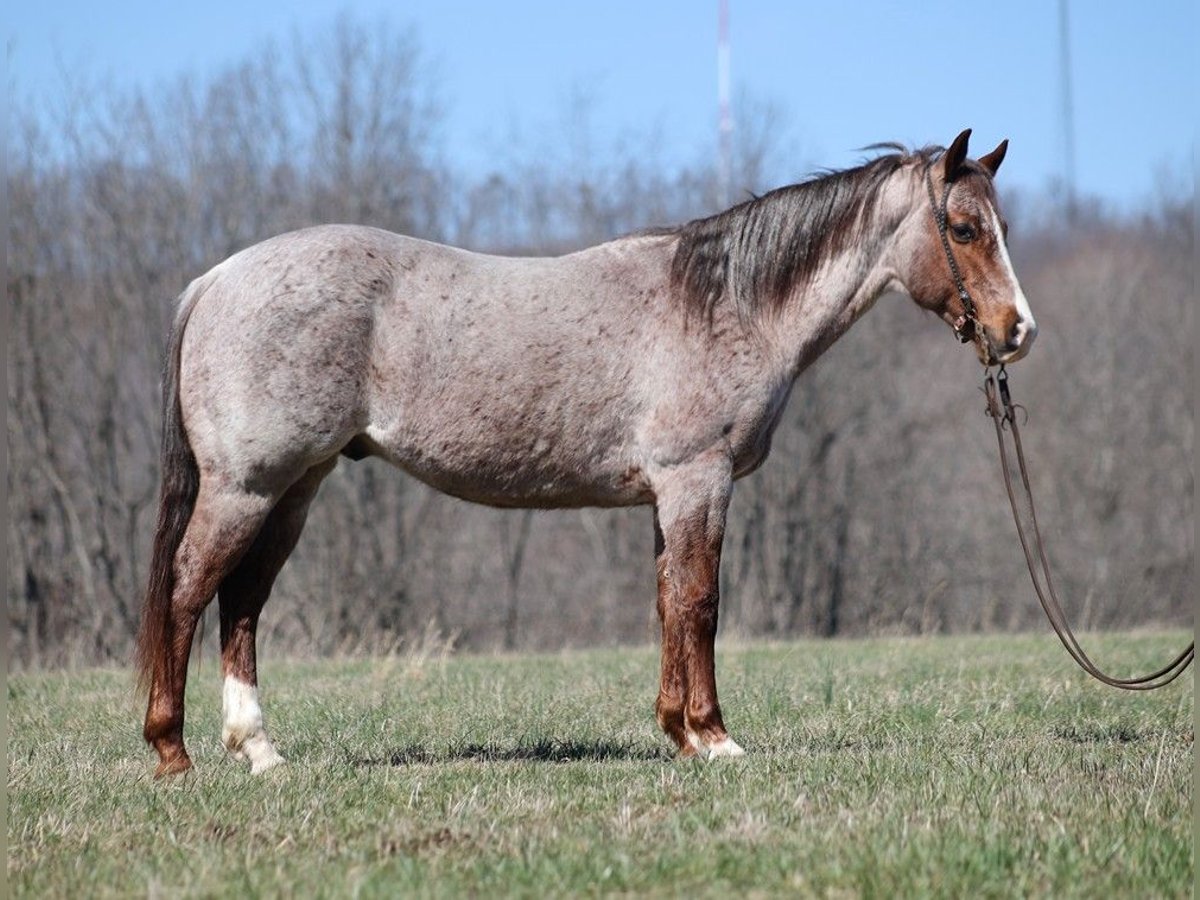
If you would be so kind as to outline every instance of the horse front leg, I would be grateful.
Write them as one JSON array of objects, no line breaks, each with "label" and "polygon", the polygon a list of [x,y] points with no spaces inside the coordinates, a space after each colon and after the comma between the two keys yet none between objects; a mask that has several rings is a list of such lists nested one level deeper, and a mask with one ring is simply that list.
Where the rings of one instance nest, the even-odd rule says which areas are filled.
[{"label": "horse front leg", "polygon": [[658,553],[658,606],[662,629],[662,669],[656,712],[661,727],[686,756],[697,754],[706,758],[743,755],[743,749],[729,737],[724,725],[716,688],[714,644],[718,620],[720,556],[727,508],[732,482],[728,458],[722,455],[708,462],[674,470],[656,489],[656,549]]},{"label": "horse front leg", "polygon": [[687,739],[685,708],[687,695],[686,668],[684,662],[682,624],[674,603],[669,560],[665,548],[665,543],[656,508],[654,517],[655,551],[657,578],[657,610],[661,627],[661,666],[660,685],[655,707],[656,717],[661,729],[678,747],[682,756],[695,755],[695,749]]}]

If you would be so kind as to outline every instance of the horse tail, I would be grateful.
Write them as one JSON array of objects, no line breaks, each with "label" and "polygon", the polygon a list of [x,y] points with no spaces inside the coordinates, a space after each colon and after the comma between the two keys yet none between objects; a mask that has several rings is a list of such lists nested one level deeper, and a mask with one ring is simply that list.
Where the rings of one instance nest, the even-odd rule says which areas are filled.
[{"label": "horse tail", "polygon": [[199,469],[183,423],[179,394],[180,359],[183,336],[194,305],[211,282],[211,277],[203,277],[193,281],[179,298],[178,308],[169,341],[163,376],[160,502],[149,573],[136,647],[136,659],[139,686],[147,691],[157,675],[166,676],[170,658],[171,630],[170,612],[175,580],[174,560],[193,512],[199,488]]}]

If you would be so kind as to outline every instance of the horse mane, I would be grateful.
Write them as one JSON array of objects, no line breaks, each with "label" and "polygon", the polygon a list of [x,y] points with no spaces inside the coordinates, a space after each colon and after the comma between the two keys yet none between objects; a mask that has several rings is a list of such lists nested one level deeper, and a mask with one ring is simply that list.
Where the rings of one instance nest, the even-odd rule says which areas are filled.
[{"label": "horse mane", "polygon": [[904,165],[915,160],[929,162],[945,151],[936,145],[912,152],[900,144],[887,143],[863,148],[868,151],[891,150],[850,169],[823,170],[800,182],[770,191],[711,216],[690,221],[665,232],[679,239],[671,264],[671,282],[681,292],[687,308],[710,318],[717,303],[724,298],[732,303],[741,321],[750,321],[765,311],[777,311],[795,288],[811,281],[823,261],[845,249],[867,225],[863,214],[873,211],[873,201],[883,182]]}]

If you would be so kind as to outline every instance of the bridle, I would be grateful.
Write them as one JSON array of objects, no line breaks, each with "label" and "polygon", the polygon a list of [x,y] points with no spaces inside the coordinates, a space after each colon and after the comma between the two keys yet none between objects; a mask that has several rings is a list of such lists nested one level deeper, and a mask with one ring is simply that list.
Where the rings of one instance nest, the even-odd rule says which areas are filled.
[{"label": "bridle", "polygon": [[[996,375],[986,370],[984,388],[987,401],[987,413],[992,417],[997,435],[1002,473],[1018,536],[1038,599],[1056,635],[1074,661],[1088,674],[1107,685],[1124,690],[1143,691],[1164,687],[1180,676],[1194,661],[1194,640],[1169,664],[1152,673],[1132,678],[1116,678],[1099,669],[1082,648],[1070,627],[1054,587],[1047,555],[1040,532],[1016,412],[1019,406],[1012,401],[1005,366],[1001,363]],[[931,173],[932,163],[925,171],[926,185],[935,221],[963,311],[954,323],[955,334],[964,344],[982,332],[976,314],[976,307],[966,288],[949,241],[947,205],[953,182],[947,178],[940,205],[936,199]],[[1032,529],[1032,543],[1023,523],[1012,478],[1005,437],[1011,434]],[[1037,564],[1031,544],[1036,545]]]},{"label": "bridle", "polygon": [[963,311],[955,320],[953,324],[954,331],[960,342],[966,343],[982,332],[976,314],[977,308],[966,287],[951,247],[948,235],[948,199],[954,182],[948,178],[945,183],[940,204],[936,200],[931,172],[932,162],[925,168],[925,180],[932,212],[946,258]]}]

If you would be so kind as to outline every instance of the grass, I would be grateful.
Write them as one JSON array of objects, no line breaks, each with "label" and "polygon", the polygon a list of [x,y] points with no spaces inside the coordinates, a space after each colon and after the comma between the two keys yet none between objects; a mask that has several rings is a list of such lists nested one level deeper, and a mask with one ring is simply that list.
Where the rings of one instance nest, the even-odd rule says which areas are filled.
[{"label": "grass", "polygon": [[[658,660],[650,648],[522,657],[399,658],[267,665],[263,677],[267,721],[289,765],[256,779],[219,748],[219,687],[216,669],[208,660],[189,685],[188,742],[198,769],[172,782],[153,782],[150,754],[139,741],[140,705],[125,671],[22,675],[8,679],[8,881],[14,896],[558,896],[575,894],[897,896],[1191,896],[1194,870],[1192,807],[1194,681],[1190,674],[1168,689],[1148,695],[1127,695],[1086,680],[1048,635],[749,644],[720,647],[718,665],[727,722],[750,756],[711,763],[673,760],[652,720]],[[1090,641],[1099,659],[1119,670],[1150,667],[1185,639],[1180,632],[1097,636]]]}]

